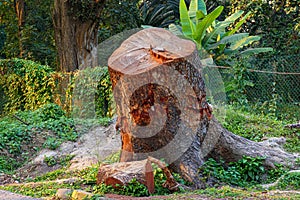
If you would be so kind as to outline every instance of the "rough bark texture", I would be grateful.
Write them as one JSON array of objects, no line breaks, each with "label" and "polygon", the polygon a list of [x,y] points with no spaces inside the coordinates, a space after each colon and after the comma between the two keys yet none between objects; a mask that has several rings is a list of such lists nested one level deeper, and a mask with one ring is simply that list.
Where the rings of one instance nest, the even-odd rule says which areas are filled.
[{"label": "rough bark texture", "polygon": [[[74,10],[81,10],[75,8],[70,4],[70,0],[54,0],[53,18],[55,34],[55,40],[58,53],[58,57],[61,71],[66,72],[74,71],[78,69],[83,69],[87,67],[93,67],[97,66],[97,48],[98,42],[97,38],[98,28],[98,22],[102,8],[103,10],[105,0],[94,1],[90,1],[91,7],[97,6],[97,10],[92,14],[93,18],[80,18],[78,15],[83,13],[74,13]],[[87,16],[91,13],[86,13]]]},{"label": "rough bark texture", "polygon": [[14,0],[14,5],[16,14],[18,21],[18,30],[19,48],[20,51],[19,56],[21,57],[23,56],[24,50],[22,40],[22,32],[25,22],[25,1],[23,0]]},{"label": "rough bark texture", "polygon": [[181,174],[187,180],[193,183],[196,188],[205,187],[205,183],[202,182],[198,170],[208,156],[218,159],[222,158],[227,162],[239,160],[244,155],[266,157],[266,166],[273,167],[273,163],[290,163],[294,166],[295,155],[286,153],[280,148],[273,148],[262,143],[257,143],[235,135],[223,128],[212,115],[212,111],[206,100],[205,86],[201,74],[201,66],[195,44],[191,41],[180,39],[164,29],[152,28],[140,31],[129,38],[112,54],[108,61],[109,70],[112,82],[118,117],[116,128],[121,132],[122,144],[121,162],[145,159],[149,156],[164,160],[169,164],[169,168]]},{"label": "rough bark texture", "polygon": [[167,163],[172,164],[171,168],[182,173],[186,179],[192,182],[200,184],[197,174],[198,168],[204,161],[199,154],[201,143],[207,131],[208,122],[211,116],[211,111],[205,100],[206,94],[204,88],[204,83],[201,77],[200,62],[197,55],[198,53],[194,43],[190,41],[180,39],[169,32],[158,28],[154,28],[141,31],[131,37],[122,44],[120,48],[116,50],[110,58],[108,62],[116,102],[118,118],[117,127],[121,129],[122,145],[121,161],[125,162],[128,161],[144,159],[150,156],[160,159],[164,159]]},{"label": "rough bark texture", "polygon": [[274,163],[279,163],[285,166],[288,166],[292,168],[297,168],[295,161],[300,155],[292,154],[288,153],[283,150],[282,146],[285,142],[285,138],[276,138],[261,142],[255,142],[234,134],[223,128],[217,120],[213,118],[210,122],[208,133],[217,136],[217,140],[212,151],[208,153],[207,157],[211,157],[219,161],[221,158],[228,163],[231,162],[237,161],[243,157],[243,155],[247,156],[256,157],[266,157],[264,165],[268,168],[275,168]]}]

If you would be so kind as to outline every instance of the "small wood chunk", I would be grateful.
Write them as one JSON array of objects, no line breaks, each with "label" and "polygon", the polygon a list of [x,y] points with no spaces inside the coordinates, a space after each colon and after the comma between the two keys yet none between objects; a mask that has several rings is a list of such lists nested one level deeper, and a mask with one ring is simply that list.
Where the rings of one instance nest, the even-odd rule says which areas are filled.
[{"label": "small wood chunk", "polygon": [[105,183],[106,185],[110,185],[114,187],[117,187],[117,183],[119,185],[126,185],[133,179],[143,184],[147,187],[150,194],[154,193],[154,178],[153,169],[151,165],[151,162],[147,159],[144,160],[131,162],[126,162],[116,163],[109,165],[101,165],[98,172],[97,179],[97,184]]}]

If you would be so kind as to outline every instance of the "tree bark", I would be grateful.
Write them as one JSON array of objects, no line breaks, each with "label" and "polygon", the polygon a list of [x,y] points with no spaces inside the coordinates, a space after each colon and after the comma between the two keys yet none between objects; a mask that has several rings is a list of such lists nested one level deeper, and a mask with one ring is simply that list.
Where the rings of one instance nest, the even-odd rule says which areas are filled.
[{"label": "tree bark", "polygon": [[19,48],[19,52],[20,50],[19,57],[21,58],[23,57],[24,49],[22,39],[22,31],[25,24],[25,1],[23,0],[14,0],[14,6],[16,14],[18,21],[18,30]]},{"label": "tree bark", "polygon": [[92,15],[89,13],[82,13],[87,15],[85,16],[80,16],[80,12],[81,4],[71,4],[72,1],[75,2],[74,0],[54,0],[53,18],[55,34],[55,40],[58,53],[58,59],[60,66],[60,70],[64,72],[69,72],[90,67],[96,67],[98,62],[97,57],[97,49],[98,41],[97,37],[98,29],[98,22],[102,9],[103,9],[105,0],[90,1],[89,6],[94,9],[91,9]]},{"label": "tree bark", "polygon": [[202,70],[196,46],[192,41],[180,39],[164,29],[154,28],[149,28],[136,33],[126,40],[109,58],[108,63],[116,105],[118,118],[116,128],[121,132],[122,144],[121,162],[145,159],[149,156],[161,159],[168,163],[170,169],[181,174],[186,180],[192,182],[196,188],[202,188],[206,186],[202,181],[198,169],[208,157],[221,158],[228,162],[239,160],[244,155],[266,157],[265,165],[273,168],[273,163],[288,163],[295,167],[295,155],[289,154],[278,148],[271,148],[261,143],[257,143],[235,135],[224,129],[212,115],[212,109],[206,101],[205,85],[202,76]]},{"label": "tree bark", "polygon": [[101,165],[99,168],[97,176],[97,184],[105,183],[106,185],[110,185],[114,187],[117,187],[117,185],[127,185],[131,180],[135,179],[139,182],[143,184],[147,187],[150,194],[154,193],[154,178],[153,169],[151,165],[151,162],[147,159],[141,161],[116,163],[109,165]]},{"label": "tree bark", "polygon": [[300,155],[285,152],[281,146],[284,144],[285,140],[279,139],[276,141],[269,140],[261,142],[255,142],[234,134],[223,128],[219,122],[214,118],[210,123],[208,131],[208,134],[212,134],[218,137],[213,149],[207,154],[206,158],[212,157],[216,160],[222,159],[227,163],[236,161],[240,160],[243,156],[260,157],[265,157],[264,166],[270,169],[275,167],[274,165],[275,163],[290,167],[294,169],[297,167],[295,161]]}]

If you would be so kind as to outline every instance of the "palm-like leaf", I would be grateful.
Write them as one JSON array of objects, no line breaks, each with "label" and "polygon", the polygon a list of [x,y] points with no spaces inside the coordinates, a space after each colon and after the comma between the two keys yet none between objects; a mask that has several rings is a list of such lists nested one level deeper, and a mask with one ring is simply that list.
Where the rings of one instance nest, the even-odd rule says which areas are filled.
[{"label": "palm-like leaf", "polygon": [[184,0],[180,0],[179,8],[180,12],[180,20],[182,28],[182,31],[185,36],[189,38],[193,39],[193,35],[195,35],[196,28],[194,23],[191,21],[186,5]]},{"label": "palm-like leaf", "polygon": [[214,11],[209,14],[202,20],[198,23],[196,29],[197,31],[195,37],[194,37],[197,42],[201,45],[201,42],[204,37],[207,28],[212,25],[212,24],[215,20],[221,13],[223,10],[223,6],[218,6]]},{"label": "palm-like leaf", "polygon": [[268,52],[273,51],[273,48],[250,48],[246,50],[240,52],[240,55],[247,56],[255,54]]},{"label": "palm-like leaf", "polygon": [[216,38],[222,33],[224,33],[226,28],[232,23],[229,21],[223,21],[221,22],[216,24],[212,31],[209,33],[207,33],[202,42],[202,46],[205,48],[209,46],[209,44],[215,43],[217,40]]},{"label": "palm-like leaf", "polygon": [[[174,10],[173,5],[167,3],[167,5],[164,0],[154,0],[152,1],[145,1],[141,4],[140,9],[140,11],[144,26],[145,25],[149,25],[159,27],[166,27],[170,24],[175,22]],[[170,0],[167,2],[173,2],[179,0]]]}]

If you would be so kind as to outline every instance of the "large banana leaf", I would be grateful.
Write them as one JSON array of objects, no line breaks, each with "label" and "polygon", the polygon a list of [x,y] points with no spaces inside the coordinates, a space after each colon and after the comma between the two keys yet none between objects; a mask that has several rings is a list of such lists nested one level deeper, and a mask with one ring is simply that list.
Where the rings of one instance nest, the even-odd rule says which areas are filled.
[{"label": "large banana leaf", "polygon": [[246,20],[251,13],[252,12],[248,12],[235,26],[234,28],[226,33],[226,36],[229,36],[234,34]]},{"label": "large banana leaf", "polygon": [[196,18],[196,14],[198,7],[198,1],[196,0],[191,0],[190,3],[190,4],[188,12],[189,17],[192,19]]},{"label": "large banana leaf", "polygon": [[223,22],[218,22],[210,33],[207,33],[205,37],[203,38],[202,45],[204,48],[208,47],[208,45],[214,42],[216,42],[218,41],[213,39],[217,38],[221,33],[225,33],[226,26],[227,28],[231,23],[231,21],[221,21]]},{"label": "large banana leaf", "polygon": [[261,37],[259,36],[250,36],[243,38],[240,40],[236,42],[231,44],[229,48],[231,50],[237,50],[256,41],[259,41]]},{"label": "large banana leaf", "polygon": [[185,36],[192,39],[195,34],[195,29],[196,29],[195,25],[191,20],[189,16],[187,8],[184,0],[180,0],[179,8],[180,14],[180,20],[182,28],[182,31]]},{"label": "large banana leaf", "polygon": [[228,17],[223,21],[226,21],[233,22],[240,17],[241,17],[241,15],[245,12],[240,10],[236,12]]},{"label": "large banana leaf", "polygon": [[207,15],[207,10],[206,5],[204,1],[205,0],[198,0],[198,11],[200,11],[205,15]]},{"label": "large banana leaf", "polygon": [[273,51],[273,48],[250,48],[246,50],[240,52],[240,55],[246,56],[260,53],[268,52]]},{"label": "large banana leaf", "polygon": [[201,47],[202,38],[203,39],[206,32],[206,30],[215,20],[220,15],[223,10],[223,6],[218,6],[216,9],[209,14],[197,24],[196,29],[196,33],[194,37],[194,38]]},{"label": "large banana leaf", "polygon": [[238,33],[240,34],[236,34],[229,36],[223,37],[221,40],[216,43],[209,46],[210,49],[213,49],[218,48],[219,45],[232,44],[237,42],[245,38],[249,37],[249,33]]},{"label": "large banana leaf", "polygon": [[[199,12],[203,14],[203,16],[206,16],[207,14],[206,5],[204,1],[202,0],[191,0],[190,3],[189,9],[188,14],[189,12],[189,16],[191,19],[195,19],[197,11],[199,14]],[[199,19],[199,17],[196,18]]]}]

